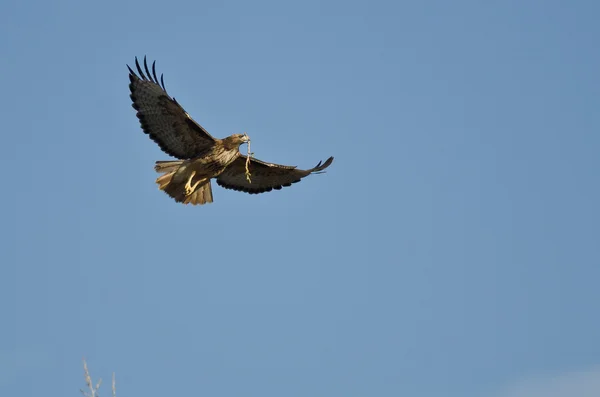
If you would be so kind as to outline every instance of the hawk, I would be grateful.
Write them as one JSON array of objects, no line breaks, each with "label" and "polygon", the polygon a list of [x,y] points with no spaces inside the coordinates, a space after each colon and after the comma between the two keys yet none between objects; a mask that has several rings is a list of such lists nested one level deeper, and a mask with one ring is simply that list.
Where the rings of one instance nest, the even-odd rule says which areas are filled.
[{"label": "hawk", "polygon": [[[140,122],[142,130],[167,154],[178,159],[173,161],[156,161],[155,170],[162,175],[155,179],[160,188],[177,202],[186,204],[201,205],[213,202],[211,180],[215,179],[217,184],[224,188],[254,194],[262,193],[281,189],[299,181],[310,174],[321,172],[331,165],[334,157],[330,157],[323,163],[319,162],[315,167],[303,171],[293,166],[281,165],[265,162],[252,157],[249,159],[240,153],[239,145],[251,141],[247,134],[234,134],[223,139],[214,138],[199,124],[192,118],[174,98],[169,96],[164,85],[163,74],[158,80],[154,61],[151,74],[144,56],[144,71],[135,57],[137,75],[128,64],[132,105]],[[247,170],[252,177],[247,178]]]}]

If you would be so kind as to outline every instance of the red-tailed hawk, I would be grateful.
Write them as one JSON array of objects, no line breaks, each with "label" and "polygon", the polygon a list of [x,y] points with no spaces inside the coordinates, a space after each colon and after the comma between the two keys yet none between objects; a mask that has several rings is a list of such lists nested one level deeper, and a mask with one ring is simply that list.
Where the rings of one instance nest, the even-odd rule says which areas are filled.
[{"label": "red-tailed hawk", "polygon": [[128,65],[130,84],[131,98],[143,131],[155,141],[164,152],[181,160],[173,161],[156,161],[155,171],[163,174],[155,180],[159,187],[178,202],[200,205],[213,202],[211,180],[215,177],[217,184],[225,188],[255,194],[277,190],[290,185],[313,173],[321,172],[333,162],[332,157],[308,170],[300,170],[295,167],[264,162],[254,158],[249,159],[248,168],[251,176],[249,181],[246,174],[247,157],[239,153],[239,146],[251,139],[245,134],[235,134],[223,139],[213,138],[205,129],[192,119],[176,100],[167,94],[162,74],[159,82],[153,62],[151,74],[144,56],[144,71],[140,66],[136,56],[135,62],[139,77]]}]

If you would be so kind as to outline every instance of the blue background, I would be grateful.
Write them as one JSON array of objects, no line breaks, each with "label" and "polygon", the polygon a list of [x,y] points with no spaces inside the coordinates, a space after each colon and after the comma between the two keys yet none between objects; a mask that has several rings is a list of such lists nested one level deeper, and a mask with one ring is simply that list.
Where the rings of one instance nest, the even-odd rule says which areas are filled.
[{"label": "blue background", "polygon": [[[598,49],[600,3],[592,1],[301,1],[176,1],[22,2],[7,0],[0,7],[2,154],[0,250],[0,394],[4,396],[76,395],[83,384],[81,360],[85,355],[95,378],[117,373],[117,394],[125,396],[488,396],[527,376],[580,370],[600,364],[599,270],[600,60]],[[141,130],[130,104],[126,64],[146,53],[164,75],[168,91],[217,138],[247,131],[258,159],[308,168],[331,155],[336,159],[325,175],[316,175],[282,191],[253,196],[213,187],[215,203],[201,207],[178,205],[156,188],[153,161],[169,159]]]}]

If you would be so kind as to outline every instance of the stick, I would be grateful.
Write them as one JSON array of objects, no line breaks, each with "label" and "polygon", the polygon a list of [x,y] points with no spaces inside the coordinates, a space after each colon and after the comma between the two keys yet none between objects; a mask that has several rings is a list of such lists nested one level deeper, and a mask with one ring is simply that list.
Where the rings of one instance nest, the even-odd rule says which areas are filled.
[{"label": "stick", "polygon": [[251,157],[255,154],[251,153],[250,139],[247,142],[247,151],[248,153],[245,166],[245,175],[248,182],[249,183],[251,184],[251,175],[249,167],[251,159]]},{"label": "stick", "polygon": [[90,390],[90,393],[86,393],[81,388],[80,390],[83,395],[87,397],[97,397],[98,395],[98,390],[101,384],[102,380],[100,379],[95,387],[94,388],[93,382],[86,363],[85,359],[83,359],[84,375],[86,383],[86,384]]}]

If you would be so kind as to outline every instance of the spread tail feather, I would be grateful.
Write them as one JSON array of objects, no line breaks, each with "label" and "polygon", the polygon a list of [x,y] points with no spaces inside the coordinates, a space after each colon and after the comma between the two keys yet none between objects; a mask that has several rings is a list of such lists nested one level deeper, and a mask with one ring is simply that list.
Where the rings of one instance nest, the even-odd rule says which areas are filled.
[{"label": "spread tail feather", "polygon": [[213,201],[211,183],[210,180],[197,187],[192,194],[186,196],[185,187],[185,182],[179,183],[176,181],[168,183],[161,189],[176,201],[184,204],[201,205],[214,202]]},{"label": "spread tail feather", "polygon": [[200,205],[213,202],[212,190],[210,180],[198,185],[192,194],[186,195],[185,185],[188,180],[184,170],[181,171],[185,174],[181,176],[181,172],[176,176],[180,166],[185,162],[183,161],[157,161],[155,167],[155,171],[163,174],[156,179],[156,183],[159,185],[159,189],[164,191],[177,202],[180,202],[185,204]]},{"label": "spread tail feather", "polygon": [[211,184],[210,180],[209,182],[199,187],[189,196],[187,196],[183,202],[186,204],[190,203],[193,205],[202,205],[208,203],[212,203],[213,201]]},{"label": "spread tail feather", "polygon": [[179,167],[179,166],[183,164],[184,160],[179,160],[181,161],[156,161],[154,169],[155,169],[155,171],[159,173],[172,172],[176,171]]},{"label": "spread tail feather", "polygon": [[160,190],[164,190],[171,181],[175,172],[174,170],[173,172],[169,172],[161,176],[156,179],[156,183],[160,186],[159,187]]}]

